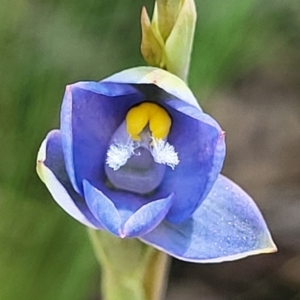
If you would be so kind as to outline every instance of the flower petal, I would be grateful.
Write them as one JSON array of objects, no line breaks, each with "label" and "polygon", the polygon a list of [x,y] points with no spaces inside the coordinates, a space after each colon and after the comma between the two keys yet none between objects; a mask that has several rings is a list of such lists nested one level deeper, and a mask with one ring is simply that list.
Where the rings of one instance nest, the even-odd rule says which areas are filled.
[{"label": "flower petal", "polygon": [[[175,196],[174,204],[167,216],[167,220],[173,223],[179,223],[188,219],[201,203],[208,193],[222,168],[225,155],[225,143],[224,134],[220,127],[214,119],[202,112],[198,105],[195,105],[196,99],[190,97],[189,90],[185,83],[175,76],[163,70],[149,67],[141,67],[124,71],[106,79],[103,81],[108,81],[138,83],[136,87],[143,92],[146,98],[158,102],[161,106],[165,107],[172,117],[172,127],[167,140],[174,146],[179,157],[180,162],[174,171],[169,169],[167,171],[164,180],[157,190],[156,195],[160,198],[175,191]],[[178,100],[176,97],[182,97]]]},{"label": "flower petal", "polygon": [[155,247],[179,259],[194,262],[212,263],[216,262],[229,261],[261,253],[268,253],[276,251],[276,247],[273,241],[263,218],[259,210],[251,198],[238,186],[224,176],[219,177],[208,196],[190,219],[183,223],[178,225],[172,225],[166,222],[162,223],[152,231],[141,238],[142,241]]},{"label": "flower petal", "polygon": [[122,197],[123,202],[128,201],[128,205],[126,205],[127,210],[124,214],[124,208],[118,207],[101,191],[96,188],[86,180],[83,181],[85,199],[86,197],[87,204],[94,215],[104,228],[114,234],[123,238],[126,237],[134,237],[142,235],[150,231],[158,225],[162,221],[172,205],[173,195],[168,197],[150,202],[144,205],[136,206],[139,204],[134,205],[133,197]]},{"label": "flower petal", "polygon": [[125,224],[122,231],[124,237],[137,237],[145,234],[149,232],[155,228],[164,218],[168,212],[173,202],[173,198],[174,194],[171,194],[169,197],[153,201],[143,206],[132,215]]},{"label": "flower petal", "polygon": [[101,228],[101,226],[87,208],[83,199],[73,189],[65,169],[65,167],[61,143],[61,135],[59,130],[54,130],[49,132],[46,138],[41,145],[37,159],[37,171],[40,178],[45,184],[56,202],[71,216],[83,224],[92,228]]},{"label": "flower petal", "polygon": [[107,83],[87,82],[79,82],[67,87],[63,101],[61,113],[61,129],[63,150],[68,174],[75,190],[82,195],[83,194],[82,183],[82,179],[93,180],[105,180],[105,174],[104,169],[107,147],[111,137],[116,129],[122,122],[128,109],[143,99],[144,96],[134,88],[128,85],[122,84]]},{"label": "flower petal", "polygon": [[153,67],[137,67],[122,71],[102,80],[102,82],[113,82],[117,83],[138,84],[154,84],[168,93],[194,106],[198,107],[199,110],[201,110],[197,101],[195,97],[183,80],[176,76],[162,69]]},{"label": "flower petal", "polygon": [[172,128],[167,140],[174,146],[178,154],[180,162],[176,167],[174,171],[168,169],[161,185],[157,191],[159,197],[161,192],[164,195],[173,192],[175,193],[173,206],[167,216],[167,220],[173,223],[180,223],[188,219],[207,196],[222,168],[225,155],[225,142],[224,135],[219,125],[210,117],[190,105],[179,100],[174,99],[168,100],[164,101],[167,105],[165,106],[173,119]]},{"label": "flower petal", "polygon": [[118,211],[112,201],[107,197],[100,191],[90,184],[88,181],[84,180],[83,182],[84,194],[87,204],[90,209],[94,215],[104,228],[116,235],[119,236],[121,232],[121,219]]}]

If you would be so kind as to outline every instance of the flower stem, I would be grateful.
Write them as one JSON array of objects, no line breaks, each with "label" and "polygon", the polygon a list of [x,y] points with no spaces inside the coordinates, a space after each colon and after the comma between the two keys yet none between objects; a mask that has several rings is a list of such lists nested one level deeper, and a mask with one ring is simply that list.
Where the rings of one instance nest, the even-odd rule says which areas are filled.
[{"label": "flower stem", "polygon": [[137,239],[122,239],[114,236],[104,231],[98,231],[89,229],[89,235],[93,245],[96,256],[100,264],[101,270],[101,291],[104,300],[118,300],[122,299],[139,300],[162,300],[165,295],[170,260],[168,255],[142,243]]}]

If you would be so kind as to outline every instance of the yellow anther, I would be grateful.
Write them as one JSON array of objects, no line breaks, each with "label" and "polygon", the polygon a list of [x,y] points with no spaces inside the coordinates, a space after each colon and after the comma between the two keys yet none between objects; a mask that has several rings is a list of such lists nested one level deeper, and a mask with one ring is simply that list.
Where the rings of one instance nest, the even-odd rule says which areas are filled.
[{"label": "yellow anther", "polygon": [[128,112],[126,116],[126,121],[127,131],[130,135],[133,140],[137,141],[141,140],[139,135],[149,122],[149,128],[152,134],[153,138],[160,139],[164,139],[168,135],[171,125],[171,119],[169,115],[165,109],[154,103],[147,102],[143,102],[143,103],[135,107],[131,108]]}]

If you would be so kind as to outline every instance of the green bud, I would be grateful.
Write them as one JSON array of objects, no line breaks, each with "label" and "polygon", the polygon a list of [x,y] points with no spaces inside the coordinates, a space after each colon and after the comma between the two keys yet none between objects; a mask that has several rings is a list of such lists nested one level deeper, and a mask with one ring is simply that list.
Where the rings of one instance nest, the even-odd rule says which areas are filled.
[{"label": "green bud", "polygon": [[156,2],[155,5],[154,13],[152,22],[157,24],[158,27],[161,35],[164,41],[166,41],[170,34],[175,24],[182,5],[183,0],[162,0]]},{"label": "green bud", "polygon": [[190,59],[193,43],[196,20],[196,10],[194,0],[156,0],[152,21],[151,23],[150,21],[145,8],[143,8],[141,21],[142,25],[142,42],[141,47],[144,58],[149,65],[159,67],[165,69],[186,81],[188,74],[190,63]]},{"label": "green bud", "polygon": [[164,45],[163,41],[160,36],[159,32],[155,32],[151,23],[145,7],[143,7],[141,17],[142,36],[141,49],[142,54],[144,58],[148,65],[163,68],[163,49]]}]

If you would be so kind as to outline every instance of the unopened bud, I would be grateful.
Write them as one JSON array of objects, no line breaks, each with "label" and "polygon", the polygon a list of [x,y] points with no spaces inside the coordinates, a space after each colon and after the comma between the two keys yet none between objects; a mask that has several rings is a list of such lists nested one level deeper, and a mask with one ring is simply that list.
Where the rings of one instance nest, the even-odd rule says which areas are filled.
[{"label": "unopened bud", "polygon": [[194,0],[156,0],[152,21],[151,23],[145,8],[143,8],[141,20],[142,26],[142,41],[141,48],[144,58],[149,65],[159,67],[165,69],[186,81],[188,74],[196,21],[196,12]]}]

